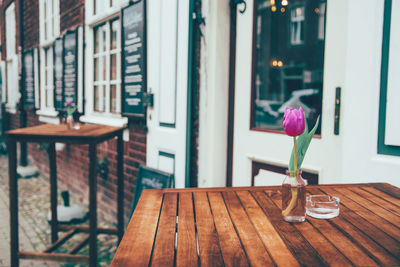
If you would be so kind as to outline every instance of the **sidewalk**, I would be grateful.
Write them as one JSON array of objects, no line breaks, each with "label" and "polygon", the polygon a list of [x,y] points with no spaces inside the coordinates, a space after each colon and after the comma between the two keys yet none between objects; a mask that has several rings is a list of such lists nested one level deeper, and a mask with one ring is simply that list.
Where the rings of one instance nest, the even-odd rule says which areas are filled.
[{"label": "sidewalk", "polygon": [[[19,232],[20,250],[40,252],[50,244],[50,227],[47,221],[47,214],[50,209],[50,186],[47,178],[41,175],[37,178],[23,179],[19,179],[18,183],[19,201]],[[0,252],[0,267],[6,266],[10,266],[9,223],[9,201],[8,178],[8,160],[6,156],[0,156]],[[98,261],[100,266],[109,266],[116,250],[117,238],[113,236],[98,235]],[[20,260],[20,266],[76,266],[72,264],[62,264],[47,262]],[[71,248],[81,240],[83,234],[78,234],[54,252],[62,253]],[[79,254],[89,255],[87,246],[81,250]],[[100,223],[98,224],[102,226],[107,226]],[[59,196],[59,204],[61,199]]]}]

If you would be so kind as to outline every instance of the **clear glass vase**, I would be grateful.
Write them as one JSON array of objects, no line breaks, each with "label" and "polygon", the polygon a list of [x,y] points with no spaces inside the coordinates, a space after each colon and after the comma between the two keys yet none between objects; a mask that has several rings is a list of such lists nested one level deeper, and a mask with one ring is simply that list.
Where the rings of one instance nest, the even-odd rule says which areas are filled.
[{"label": "clear glass vase", "polygon": [[287,171],[286,176],[282,184],[282,215],[284,220],[288,222],[301,222],[305,221],[306,211],[306,189],[307,181],[303,179],[301,175],[301,170],[296,173]]}]

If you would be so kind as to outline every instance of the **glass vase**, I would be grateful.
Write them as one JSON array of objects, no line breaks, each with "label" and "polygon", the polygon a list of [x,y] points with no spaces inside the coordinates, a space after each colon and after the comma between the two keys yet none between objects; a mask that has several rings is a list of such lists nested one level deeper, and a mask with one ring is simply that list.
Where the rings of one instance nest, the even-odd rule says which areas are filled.
[{"label": "glass vase", "polygon": [[74,127],[74,119],[72,115],[67,115],[66,120],[66,124],[68,129],[73,129]]},{"label": "glass vase", "polygon": [[301,222],[305,221],[306,211],[306,189],[307,181],[303,179],[301,175],[301,171],[296,172],[291,172],[287,171],[286,176],[282,184],[282,215],[284,220],[288,222]]}]

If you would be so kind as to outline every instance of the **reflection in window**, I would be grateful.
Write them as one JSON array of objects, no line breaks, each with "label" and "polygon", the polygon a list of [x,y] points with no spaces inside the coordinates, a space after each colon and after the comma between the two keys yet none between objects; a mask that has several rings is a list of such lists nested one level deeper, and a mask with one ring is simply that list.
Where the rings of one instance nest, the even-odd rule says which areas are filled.
[{"label": "reflection in window", "polygon": [[[302,107],[310,125],[314,125],[317,117],[321,112],[323,77],[324,53],[324,36],[321,40],[321,34],[325,35],[325,1],[317,0],[294,0],[290,1],[270,0],[258,0],[257,9],[254,25],[255,40],[254,47],[254,72],[253,83],[252,128],[282,131],[282,120],[284,111],[287,106],[294,108]],[[323,26],[321,19],[323,15]]]},{"label": "reflection in window", "polygon": [[304,6],[299,6],[291,8],[291,44],[295,45],[300,44],[302,44],[304,41]]},{"label": "reflection in window", "polygon": [[320,3],[319,8],[316,8],[315,11],[319,16],[318,25],[318,39],[320,40],[324,40],[325,36],[325,17],[326,3]]}]

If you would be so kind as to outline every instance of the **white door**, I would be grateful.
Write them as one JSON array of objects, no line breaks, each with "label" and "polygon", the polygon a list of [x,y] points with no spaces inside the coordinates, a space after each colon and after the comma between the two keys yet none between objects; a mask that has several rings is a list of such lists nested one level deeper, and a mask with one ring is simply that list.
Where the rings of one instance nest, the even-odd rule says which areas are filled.
[{"label": "white door", "polygon": [[18,79],[18,57],[16,54],[16,28],[15,11],[15,7],[14,3],[9,5],[6,11],[6,58],[7,76],[7,80],[6,87],[7,85],[6,96],[7,102],[6,106],[9,112],[16,113],[16,106],[18,99],[19,94]]},{"label": "white door", "polygon": [[189,1],[167,0],[147,0],[147,57],[148,91],[154,94],[154,106],[147,109],[147,124],[148,128],[147,143],[147,166],[155,168],[175,174],[175,186],[179,188],[185,187],[186,138],[187,102],[187,81],[188,47]]},{"label": "white door", "polygon": [[315,120],[317,115],[321,114],[321,130],[318,137],[313,138],[302,166],[303,172],[317,177],[319,183],[338,183],[341,176],[341,134],[334,135],[334,124],[336,87],[341,87],[344,83],[346,32],[346,0],[328,0],[328,2],[317,0],[247,1],[247,10],[242,14],[237,11],[237,36],[235,94],[233,173],[232,182],[233,186],[252,185],[274,185],[281,184],[284,171],[287,167],[293,144],[292,138],[282,132],[282,119],[285,106],[302,107],[311,120]]}]

